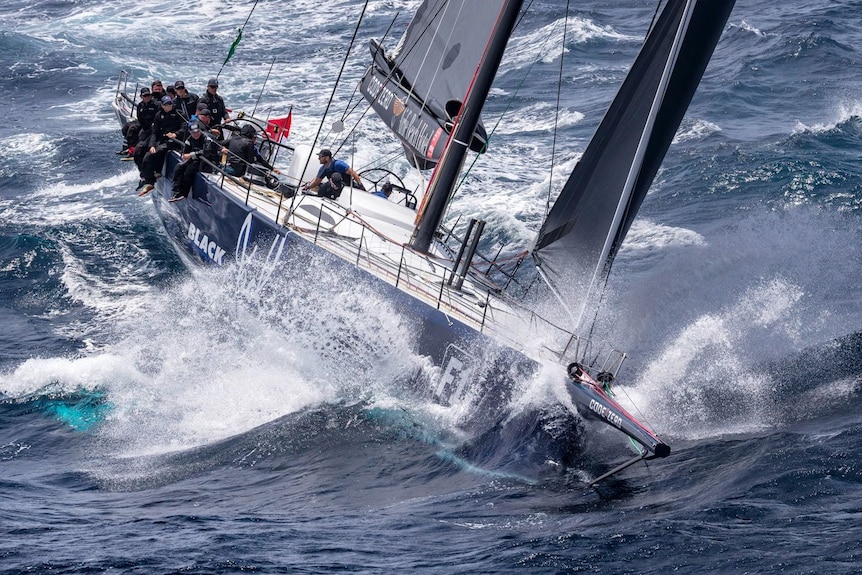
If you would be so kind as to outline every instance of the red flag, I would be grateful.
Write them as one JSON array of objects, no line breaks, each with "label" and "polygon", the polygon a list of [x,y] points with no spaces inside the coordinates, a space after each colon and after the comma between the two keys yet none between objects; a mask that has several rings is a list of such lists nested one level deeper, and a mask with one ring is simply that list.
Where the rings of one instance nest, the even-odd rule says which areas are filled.
[{"label": "red flag", "polygon": [[271,139],[276,142],[280,142],[281,139],[289,134],[292,117],[292,111],[284,118],[273,119],[268,121],[265,130]]}]

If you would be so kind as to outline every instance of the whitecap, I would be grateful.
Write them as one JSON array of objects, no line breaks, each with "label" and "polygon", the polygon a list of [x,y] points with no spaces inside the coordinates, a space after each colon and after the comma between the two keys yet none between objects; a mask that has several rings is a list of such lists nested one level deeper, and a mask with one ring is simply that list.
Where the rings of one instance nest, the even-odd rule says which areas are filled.
[{"label": "whitecap", "polygon": [[687,141],[703,139],[711,134],[722,131],[718,125],[708,121],[698,119],[693,123],[683,127],[675,136],[672,143],[675,144]]}]

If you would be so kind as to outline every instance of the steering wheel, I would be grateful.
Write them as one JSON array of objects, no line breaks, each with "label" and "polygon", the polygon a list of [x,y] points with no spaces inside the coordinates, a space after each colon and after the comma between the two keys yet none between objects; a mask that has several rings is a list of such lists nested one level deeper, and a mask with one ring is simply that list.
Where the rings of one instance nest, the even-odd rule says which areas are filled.
[{"label": "steering wheel", "polygon": [[397,203],[402,203],[407,207],[411,209],[415,209],[417,200],[413,192],[406,188],[400,177],[390,170],[383,168],[372,168],[359,173],[361,179],[365,182],[369,182],[373,184],[373,189],[367,190],[372,193],[379,191],[384,183],[389,182],[392,186],[392,190],[402,194],[403,199],[399,199]]}]

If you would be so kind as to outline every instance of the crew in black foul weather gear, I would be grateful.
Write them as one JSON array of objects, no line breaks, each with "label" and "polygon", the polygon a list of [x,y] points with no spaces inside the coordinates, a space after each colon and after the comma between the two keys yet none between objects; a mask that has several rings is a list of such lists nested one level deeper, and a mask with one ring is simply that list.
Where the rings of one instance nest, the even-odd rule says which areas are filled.
[{"label": "crew in black foul weather gear", "polygon": [[223,98],[217,94],[218,86],[218,78],[211,78],[208,82],[206,93],[199,98],[199,103],[206,104],[206,108],[210,110],[212,115],[212,125],[218,125],[230,120],[230,116],[228,112]]},{"label": "crew in black foul weather gear", "polygon": [[241,128],[238,135],[234,135],[228,142],[228,164],[225,170],[227,174],[238,176],[244,176],[249,168],[252,164],[258,164],[276,173],[280,173],[261,156],[254,144],[257,133],[253,126],[247,124]]},{"label": "crew in black foul weather gear", "polygon": [[173,103],[169,96],[163,96],[161,104],[162,108],[156,115],[153,121],[152,133],[149,139],[148,150],[143,159],[141,176],[146,184],[139,195],[145,195],[154,188],[155,180],[160,174],[165,157],[168,149],[180,149],[181,145],[176,143],[175,139],[177,134],[183,126],[184,121],[174,108]]},{"label": "crew in black foul weather gear", "polygon": [[200,171],[211,171],[210,165],[202,161],[205,159],[212,163],[217,162],[219,151],[222,147],[208,132],[205,126],[195,120],[188,125],[188,135],[184,138],[183,147],[181,151],[181,162],[177,164],[173,175],[172,202],[188,197],[194,182],[196,174]]}]

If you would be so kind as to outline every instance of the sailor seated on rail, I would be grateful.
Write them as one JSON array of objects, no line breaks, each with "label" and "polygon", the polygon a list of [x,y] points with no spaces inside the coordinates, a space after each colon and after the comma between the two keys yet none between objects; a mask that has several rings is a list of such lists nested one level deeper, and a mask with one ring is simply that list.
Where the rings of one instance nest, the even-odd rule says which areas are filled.
[{"label": "sailor seated on rail", "polygon": [[239,130],[239,135],[231,138],[228,142],[228,164],[224,172],[228,174],[241,177],[245,175],[249,167],[258,164],[271,171],[277,174],[282,173],[263,158],[255,146],[254,142],[257,136],[257,132],[253,125],[247,124]]}]

